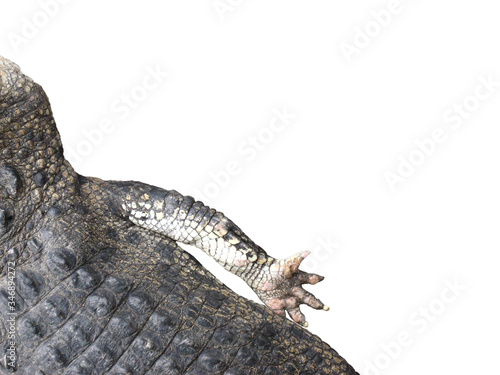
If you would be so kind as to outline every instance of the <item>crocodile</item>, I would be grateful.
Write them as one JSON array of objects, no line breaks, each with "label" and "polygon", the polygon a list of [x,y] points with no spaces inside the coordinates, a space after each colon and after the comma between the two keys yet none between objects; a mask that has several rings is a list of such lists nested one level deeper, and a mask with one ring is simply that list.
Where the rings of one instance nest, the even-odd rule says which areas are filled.
[{"label": "crocodile", "polygon": [[[227,374],[328,374],[349,375],[357,373],[334,349],[306,329],[307,323],[299,306],[303,304],[319,309],[329,310],[322,302],[303,288],[303,284],[317,284],[324,277],[298,269],[308,252],[302,252],[285,259],[273,258],[254,242],[232,221],[222,213],[174,190],[168,190],[135,181],[110,181],[79,175],[64,157],[62,144],[47,96],[41,86],[25,75],[15,63],[0,57],[0,332],[0,372],[35,375],[62,374]],[[195,246],[210,255],[227,270],[241,277],[255,292],[264,304],[253,302],[235,293],[210,273],[191,255],[181,248],[180,244]]]}]

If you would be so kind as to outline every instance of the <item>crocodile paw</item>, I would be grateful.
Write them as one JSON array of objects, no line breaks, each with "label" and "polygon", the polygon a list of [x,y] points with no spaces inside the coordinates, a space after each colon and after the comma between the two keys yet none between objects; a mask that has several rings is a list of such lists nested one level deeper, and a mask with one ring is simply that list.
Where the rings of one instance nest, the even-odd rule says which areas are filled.
[{"label": "crocodile paw", "polygon": [[288,259],[276,260],[268,269],[255,291],[261,300],[272,310],[276,313],[282,316],[286,316],[285,310],[291,318],[297,323],[306,327],[308,326],[304,315],[300,310],[300,305],[304,304],[316,309],[321,309],[328,311],[329,307],[325,305],[311,293],[302,288],[302,284],[315,284],[323,280],[325,277],[315,274],[309,273],[299,270],[300,263],[311,253],[308,251],[304,251],[296,254]]}]

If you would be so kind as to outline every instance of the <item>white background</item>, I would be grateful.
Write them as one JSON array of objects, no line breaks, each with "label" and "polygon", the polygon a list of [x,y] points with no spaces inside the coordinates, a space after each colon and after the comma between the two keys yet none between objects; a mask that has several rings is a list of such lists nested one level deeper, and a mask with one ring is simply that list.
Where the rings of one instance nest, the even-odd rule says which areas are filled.
[{"label": "white background", "polygon": [[[308,288],[332,308],[328,313],[303,307],[312,331],[338,350],[362,374],[469,374],[496,373],[500,333],[499,272],[499,121],[500,87],[479,90],[482,99],[473,99],[481,78],[500,82],[499,10],[493,1],[400,1],[397,13],[387,18],[388,1],[220,1],[230,9],[220,16],[211,1],[73,1],[43,10],[46,1],[0,2],[0,54],[16,62],[48,91],[66,150],[87,150],[75,167],[79,173],[109,179],[133,179],[190,194],[203,190],[231,159],[240,165],[239,172],[207,202],[225,213],[270,254],[282,258],[304,249],[314,250],[306,269],[328,276],[321,284]],[[385,173],[398,173],[399,155],[406,159],[417,149],[415,141],[427,138],[439,127],[447,138],[391,191]],[[263,134],[277,108],[297,115],[251,162],[238,149],[249,136]],[[138,87],[151,69],[170,73],[125,117],[112,108],[112,104]],[[246,285],[195,249],[193,253],[224,282],[247,298],[256,298]],[[442,116],[465,102],[470,110],[456,130]],[[104,119],[111,119],[113,130],[89,143],[85,131],[95,133]],[[467,287],[454,294],[446,288],[451,281]],[[358,32],[367,28],[372,35],[364,47]],[[359,49],[348,59],[342,49],[348,44]],[[374,12],[386,15],[384,27],[375,21]],[[434,314],[423,319],[421,308],[430,307]],[[326,252],[320,242],[339,243]],[[405,345],[400,351],[395,343],[403,334]]]}]

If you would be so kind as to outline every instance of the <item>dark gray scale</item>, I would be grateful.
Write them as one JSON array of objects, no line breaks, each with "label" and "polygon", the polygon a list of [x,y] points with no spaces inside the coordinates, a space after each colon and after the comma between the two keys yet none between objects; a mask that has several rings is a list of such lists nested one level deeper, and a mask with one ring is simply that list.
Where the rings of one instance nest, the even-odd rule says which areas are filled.
[{"label": "dark gray scale", "polygon": [[43,318],[49,325],[56,326],[60,325],[67,319],[71,312],[70,307],[70,303],[66,297],[56,294],[54,294],[44,300],[38,307],[40,311],[40,314]]},{"label": "dark gray scale", "polygon": [[218,328],[213,332],[212,341],[212,346],[218,348],[234,346],[238,340],[237,331],[231,329],[231,328],[223,326],[225,327]]},{"label": "dark gray scale", "polygon": [[174,220],[176,217],[175,213],[183,201],[184,199],[183,195],[174,190],[170,190],[164,199],[165,206],[164,211],[167,217],[172,217]]},{"label": "dark gray scale", "polygon": [[[218,311],[214,307],[205,303],[205,298],[201,298],[202,295],[207,296],[207,292],[204,287],[200,287],[188,300],[183,309],[175,309],[183,319],[182,329],[178,332],[170,330],[169,335],[175,334],[171,343],[171,346],[177,355],[172,357],[171,353],[164,353],[155,363],[149,372],[153,374],[160,373],[179,373],[179,371],[188,371],[185,373],[214,373],[206,370],[210,365],[213,372],[215,368],[225,369],[231,357],[226,357],[226,353],[219,351],[208,352],[206,348],[210,348],[212,336],[218,332],[217,327],[217,320],[213,315]],[[171,325],[174,319],[168,314],[167,318],[163,313],[160,327],[164,330],[166,321],[167,327]],[[151,322],[158,326],[156,317],[152,316]],[[171,308],[169,301],[170,295],[167,298],[166,308]],[[228,335],[231,339],[235,336],[230,334]],[[225,332],[225,327],[220,329]]]},{"label": "dark gray scale", "polygon": [[180,365],[182,363],[183,368],[187,368],[200,354],[205,342],[204,338],[199,335],[191,330],[182,330],[176,334],[172,341],[171,346],[174,352],[178,356]]},{"label": "dark gray scale", "polygon": [[33,256],[39,254],[42,250],[42,242],[38,239],[35,236],[27,241],[26,247],[29,251],[30,252],[30,256]]},{"label": "dark gray scale", "polygon": [[24,299],[29,305],[33,305],[44,291],[45,286],[45,282],[42,275],[37,272],[33,270],[27,270],[25,271],[21,271],[17,273],[17,291]]},{"label": "dark gray scale", "polygon": [[42,253],[42,259],[36,264],[40,274],[44,275],[45,289],[50,290],[66,283],[68,278],[72,281],[73,288],[83,292],[78,294],[80,298],[86,297],[88,291],[100,282],[103,276],[101,268],[87,264],[102,248],[96,241],[91,241],[89,235],[88,228],[85,224],[80,222],[82,218],[66,203],[60,202],[56,205],[50,206],[43,217],[43,226],[27,241],[27,247],[32,254]]},{"label": "dark gray scale", "polygon": [[47,177],[45,173],[43,172],[37,172],[33,177],[34,183],[35,181],[36,186],[40,187],[44,186],[47,181]]},{"label": "dark gray scale", "polygon": [[[134,291],[129,295],[126,308],[132,310],[134,315],[137,314],[142,317],[146,316],[147,320],[138,334],[133,339],[121,356],[118,362],[111,372],[117,371],[117,368],[133,367],[136,373],[144,373],[150,369],[164,351],[165,346],[172,341],[183,323],[181,313],[171,309],[165,310],[160,307],[156,307],[150,303],[150,298],[149,294],[139,291]],[[127,322],[126,318],[122,316],[121,321],[115,321],[116,326],[122,321]]]},{"label": "dark gray scale", "polygon": [[256,348],[260,351],[267,351],[271,349],[273,344],[272,338],[268,337],[261,333],[258,333],[255,339],[255,344]]},{"label": "dark gray scale", "polygon": [[230,304],[231,301],[226,298],[223,302],[223,304],[217,309],[217,313],[213,316],[216,318],[218,326],[228,326],[234,318],[235,319],[236,319],[234,310],[235,306]]},{"label": "dark gray scale", "polygon": [[285,373],[295,374],[299,374],[301,370],[301,366],[298,365],[298,364],[291,362],[287,362],[281,367],[284,367]]},{"label": "dark gray scale", "polygon": [[0,290],[0,312],[6,316],[10,313],[20,314],[20,313],[24,312],[26,308],[26,304],[23,298],[19,294],[15,294],[15,300],[12,299],[12,291],[9,291],[6,283],[2,283],[5,285]]},{"label": "dark gray scale", "polygon": [[35,375],[48,375],[37,368],[38,367],[29,364],[28,363],[27,367],[23,367],[24,374]]},{"label": "dark gray scale", "polygon": [[71,282],[71,286],[77,290],[83,292],[91,290],[97,286],[101,282],[102,276],[98,271],[96,267],[93,267],[89,265],[83,265],[72,274],[70,278]]},{"label": "dark gray scale", "polygon": [[[7,250],[7,252],[5,255],[2,259],[2,266],[6,268],[7,271],[9,266],[5,267],[6,266],[8,262],[12,262],[16,263],[19,259],[22,251],[22,246],[20,245],[15,245]],[[10,266],[12,266],[12,263],[10,263]]]},{"label": "dark gray scale", "polygon": [[185,303],[186,295],[187,294],[182,293],[182,291],[188,289],[178,284],[174,289],[168,296],[168,298],[172,305],[170,305],[174,308],[181,306]]},{"label": "dark gray scale", "polygon": [[177,357],[175,353],[169,351],[164,354],[157,360],[153,366],[147,373],[149,375],[178,375],[183,373],[184,367],[183,362]]},{"label": "dark gray scale", "polygon": [[47,216],[50,218],[55,218],[61,215],[65,210],[58,206],[54,205],[47,210]]},{"label": "dark gray scale", "polygon": [[[21,326],[20,334],[24,335],[31,342],[36,343],[48,336],[58,337],[67,321],[72,319],[75,321],[74,315],[85,305],[85,298],[90,295],[101,280],[101,276],[97,275],[96,271],[84,266],[74,272],[72,276],[66,279],[60,284],[45,294],[43,299],[34,305],[27,314],[19,317],[19,322],[25,324]],[[75,283],[74,275],[85,275],[78,281],[85,280],[84,284],[88,288],[79,289],[74,286],[82,284]],[[88,313],[84,316],[90,318],[91,314]]]},{"label": "dark gray scale", "polygon": [[[183,312],[184,316],[190,320],[194,320],[200,315],[201,309],[202,306],[195,304],[190,303],[184,307]],[[199,299],[197,299],[201,302],[203,300]]]},{"label": "dark gray scale", "polygon": [[282,375],[283,373],[284,372],[277,367],[275,366],[268,366],[263,374],[264,375]]},{"label": "dark gray scale", "polygon": [[157,309],[150,317],[145,327],[145,328],[157,333],[164,337],[167,342],[171,337],[168,337],[168,334],[174,332],[175,328],[179,325],[180,315],[179,311],[173,310],[161,309]]},{"label": "dark gray scale", "polygon": [[200,374],[209,374],[221,373],[228,368],[228,363],[224,355],[218,350],[213,349],[209,349],[204,351],[196,360],[192,366],[192,370],[187,373]]},{"label": "dark gray scale", "polygon": [[108,247],[99,251],[97,255],[90,259],[89,264],[96,264],[101,266],[107,262],[111,260],[116,253],[117,249],[113,247]]},{"label": "dark gray scale", "polygon": [[230,367],[226,372],[225,370],[224,375],[256,375],[260,373],[256,372],[256,369],[248,368],[234,367]]},{"label": "dark gray scale", "polygon": [[141,291],[133,291],[129,296],[127,300],[128,305],[136,314],[140,315],[147,314],[151,312],[154,306],[154,302],[151,296],[147,292]]},{"label": "dark gray scale", "polygon": [[[112,326],[110,320],[113,319],[112,314],[120,303],[124,300],[131,285],[122,280],[113,277],[109,277],[103,282],[91,293],[86,298],[85,302],[77,312],[68,318],[67,314],[62,313],[69,310],[69,302],[59,311],[54,305],[51,318],[54,320],[54,315],[59,320],[53,323],[60,323],[65,322],[44,344],[44,346],[53,347],[57,347],[60,342],[66,343],[68,348],[64,353],[67,361],[71,362],[75,359],[91,345],[102,333],[106,326]],[[44,361],[39,348],[37,351],[40,368],[44,365]],[[95,284],[92,283],[84,283],[86,286]],[[84,270],[88,271],[90,267],[84,267]],[[90,271],[87,275],[93,275]],[[64,304],[65,300],[60,302]]]},{"label": "dark gray scale", "polygon": [[243,367],[248,367],[252,368],[258,364],[260,359],[257,351],[254,347],[252,342],[239,349],[233,362],[233,365],[239,365]]},{"label": "dark gray scale", "polygon": [[68,343],[60,339],[54,339],[49,342],[45,341],[39,346],[32,357],[32,361],[36,363],[39,369],[45,373],[52,374],[66,367],[70,363],[71,359],[72,350]]},{"label": "dark gray scale", "polygon": [[12,198],[16,198],[19,194],[21,190],[21,179],[18,172],[11,166],[5,165],[0,165],[0,188],[3,188],[6,192],[8,196]]},{"label": "dark gray scale", "polygon": [[217,327],[217,323],[215,319],[212,315],[206,315],[200,314],[197,318],[195,322],[195,325],[201,330],[206,330],[210,332],[214,332],[212,331]]},{"label": "dark gray scale", "polygon": [[[65,374],[102,374],[116,362],[122,353],[120,341],[117,341],[116,337],[109,334],[109,332],[105,331],[86,349],[82,355],[81,355],[70,364],[65,372]],[[130,334],[137,331],[137,327],[134,327],[134,330]],[[116,317],[113,317],[114,322],[116,323]],[[124,330],[128,332],[130,330]],[[122,334],[117,336],[123,336]]]},{"label": "dark gray scale", "polygon": [[113,293],[117,294],[121,294],[127,292],[132,286],[132,282],[123,277],[122,277],[111,275],[112,276],[107,276],[103,284],[107,289]]},{"label": "dark gray scale", "polygon": [[85,358],[79,358],[78,363],[74,362],[70,364],[64,372],[64,375],[88,375],[99,374],[103,372],[95,372],[98,370],[98,366],[102,361],[101,356],[96,356],[96,359],[100,359],[96,362],[94,361],[90,361]]},{"label": "dark gray scale", "polygon": [[137,367],[137,358],[132,358],[136,356],[130,356],[132,357],[130,361],[131,365],[122,366],[122,365],[113,368],[106,374],[109,375],[128,375],[139,374],[139,370]]},{"label": "dark gray scale", "polygon": [[207,305],[211,306],[216,309],[219,309],[227,298],[226,296],[219,291],[211,288],[208,288],[205,301]]},{"label": "dark gray scale", "polygon": [[[144,370],[158,368],[159,364],[166,361],[157,359],[163,352],[162,348],[166,346],[171,341],[173,346],[178,342],[181,350],[192,352],[189,345],[191,339],[178,336],[179,331],[188,331],[189,329],[197,333],[198,336],[208,338],[210,334],[206,327],[210,322],[209,318],[205,319],[201,319],[205,327],[202,329],[197,325],[198,319],[193,326],[192,318],[187,317],[179,310],[174,310],[170,309],[167,301],[162,308],[158,308],[151,316],[148,322],[139,335],[132,344],[130,350],[136,352],[143,352],[144,342],[156,341],[158,350],[153,350],[149,353],[145,353],[141,358]],[[146,332],[145,341],[140,338]],[[182,366],[186,366],[186,361],[183,361]],[[210,323],[215,324],[215,320],[212,319]]]},{"label": "dark gray scale", "polygon": [[57,334],[64,342],[67,342],[72,352],[71,357],[74,357],[76,353],[80,351],[94,341],[97,336],[100,327],[94,323],[96,322],[82,314],[78,314],[60,329]]},{"label": "dark gray scale", "polygon": [[18,320],[17,325],[17,332],[25,347],[31,349],[36,348],[41,340],[47,336],[48,328],[48,323],[42,319],[40,315],[30,311]]},{"label": "dark gray scale", "polygon": [[141,374],[145,373],[154,363],[159,356],[163,353],[165,345],[168,342],[166,338],[161,335],[157,334],[151,330],[143,328],[140,332],[134,339],[130,346],[125,353],[120,359],[119,362],[122,367],[133,367],[136,373]]},{"label": "dark gray scale", "polygon": [[0,206],[0,237],[6,234],[12,227],[14,219],[14,212],[13,210],[8,203],[1,203]]},{"label": "dark gray scale", "polygon": [[[141,359],[134,357],[130,349],[131,345],[136,345],[136,350],[141,351],[145,347],[155,348],[160,351],[163,340],[160,335],[155,336],[153,331],[144,330],[144,335],[136,341],[137,335],[142,333],[143,327],[147,322],[152,311],[155,307],[145,285],[130,292],[131,283],[121,278],[111,276],[105,279],[102,286],[116,298],[116,310],[111,311],[109,315],[109,320],[102,328],[99,335],[81,354],[67,370],[75,371],[80,366],[84,366],[85,361],[94,362],[95,367],[102,372],[106,371],[114,365],[121,365],[130,361],[135,363],[136,368],[141,365]],[[95,316],[93,316],[94,324],[99,326]],[[98,289],[95,294],[102,296]],[[129,350],[130,354],[124,351]],[[137,374],[142,372],[132,372]],[[98,358],[98,363],[95,362]]]},{"label": "dark gray scale", "polygon": [[77,264],[77,258],[73,249],[67,248],[53,248],[47,253],[46,258],[47,265],[56,272],[60,272],[61,276],[65,276],[71,272],[75,268]]},{"label": "dark gray scale", "polygon": [[117,304],[117,301],[114,295],[110,292],[106,290],[97,290],[87,297],[85,308],[89,315],[96,318],[101,318],[106,316],[110,314],[115,308]]},{"label": "dark gray scale", "polygon": [[268,348],[274,334],[273,330],[265,330],[268,324],[260,325],[258,321],[250,322],[238,319],[233,319],[228,324],[216,329],[208,346],[215,349],[224,355],[217,358],[231,364],[230,370],[236,372],[237,369],[259,368],[261,363],[264,358],[266,359],[264,367],[270,364],[268,359],[272,359]]},{"label": "dark gray scale", "polygon": [[108,328],[110,332],[110,335],[118,339],[125,339],[131,336],[137,332],[139,328],[138,324],[132,317],[128,315],[123,312],[119,312],[121,313],[114,314],[109,323]]}]

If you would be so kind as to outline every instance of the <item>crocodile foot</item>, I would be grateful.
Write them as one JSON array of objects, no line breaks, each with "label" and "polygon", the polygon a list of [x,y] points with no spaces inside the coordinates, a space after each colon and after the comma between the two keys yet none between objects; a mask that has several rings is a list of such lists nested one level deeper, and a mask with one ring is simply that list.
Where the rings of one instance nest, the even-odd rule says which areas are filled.
[{"label": "crocodile foot", "polygon": [[304,304],[316,309],[321,309],[328,311],[329,307],[324,304],[311,293],[305,290],[302,286],[304,284],[315,284],[323,280],[323,276],[299,270],[300,263],[310,254],[310,251],[305,251],[296,254],[289,258],[275,261],[269,267],[259,286],[254,289],[261,300],[272,310],[279,315],[286,316],[286,311],[292,319],[297,323],[306,327],[308,326],[305,316],[301,311],[299,305]]}]

